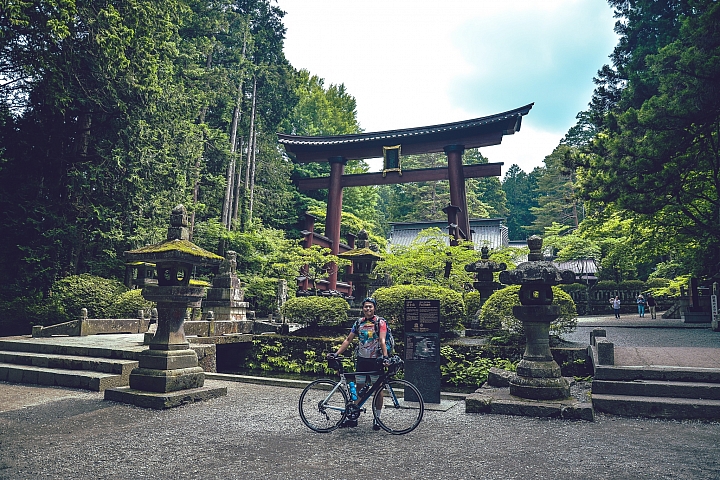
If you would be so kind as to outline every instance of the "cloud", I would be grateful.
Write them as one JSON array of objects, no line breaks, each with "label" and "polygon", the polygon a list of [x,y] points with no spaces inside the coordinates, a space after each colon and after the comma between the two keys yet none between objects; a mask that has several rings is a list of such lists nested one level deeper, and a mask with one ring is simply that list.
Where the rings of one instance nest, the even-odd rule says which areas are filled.
[{"label": "cloud", "polygon": [[561,2],[538,2],[519,8],[503,10],[492,15],[483,15],[469,19],[454,32],[454,42],[467,64],[474,66],[472,71],[456,78],[452,85],[452,100],[457,105],[463,105],[470,110],[493,111],[504,111],[525,103],[536,102],[532,113],[533,119],[545,129],[566,132],[574,123],[575,114],[586,109],[593,90],[592,78],[600,67],[608,61],[608,56],[616,42],[616,37],[612,30],[613,20],[609,8],[601,2],[567,1]]},{"label": "cloud", "polygon": [[342,0],[279,0],[278,5],[288,13],[284,21],[287,29],[285,54],[295,68],[304,68],[326,80],[326,85],[343,83],[357,102],[358,118],[362,128],[369,132],[438,124],[490,115],[535,102],[535,106],[524,120],[522,131],[483,153],[494,161],[518,163],[525,172],[540,164],[575,122],[575,115],[586,108],[593,89],[592,78],[616,45],[611,8],[603,0],[516,0],[509,2],[482,0],[392,0],[365,0],[361,2]]}]

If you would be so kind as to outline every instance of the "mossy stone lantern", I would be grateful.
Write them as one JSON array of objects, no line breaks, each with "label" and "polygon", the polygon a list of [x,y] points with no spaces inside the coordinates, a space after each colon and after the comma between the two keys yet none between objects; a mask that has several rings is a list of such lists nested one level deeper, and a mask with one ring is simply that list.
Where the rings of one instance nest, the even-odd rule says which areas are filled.
[{"label": "mossy stone lantern", "polygon": [[353,282],[354,292],[354,298],[362,299],[366,298],[371,280],[375,278],[372,273],[378,261],[382,261],[382,256],[369,247],[368,234],[363,228],[358,234],[358,247],[349,251],[339,254],[338,257],[348,260],[352,262],[352,273],[349,273],[344,276],[345,280]]},{"label": "mossy stone lantern", "polygon": [[204,373],[198,362],[196,353],[190,349],[183,326],[188,308],[199,308],[205,292],[205,287],[189,285],[193,267],[198,266],[218,267],[224,258],[207,251],[189,241],[189,237],[186,208],[180,204],[172,210],[166,242],[125,252],[126,261],[155,263],[157,270],[157,285],[146,285],[141,292],[144,298],[157,304],[158,318],[157,330],[150,344],[150,349],[141,353],[139,365],[130,375],[130,388],[155,392],[168,392],[190,388],[201,387],[204,382]]},{"label": "mossy stone lantern", "polygon": [[552,286],[564,283],[574,283],[575,275],[570,271],[559,271],[552,262],[545,261],[542,252],[542,237],[532,236],[527,240],[530,251],[527,262],[522,263],[514,270],[501,272],[499,280],[503,283],[520,285],[519,297],[521,305],[513,307],[513,314],[522,322],[526,337],[526,349],[517,368],[517,374],[510,379],[510,393],[521,398],[544,400],[567,398],[570,394],[568,381],[562,377],[559,365],[554,361],[549,344],[549,326],[560,314],[559,306],[552,305],[553,297]]}]

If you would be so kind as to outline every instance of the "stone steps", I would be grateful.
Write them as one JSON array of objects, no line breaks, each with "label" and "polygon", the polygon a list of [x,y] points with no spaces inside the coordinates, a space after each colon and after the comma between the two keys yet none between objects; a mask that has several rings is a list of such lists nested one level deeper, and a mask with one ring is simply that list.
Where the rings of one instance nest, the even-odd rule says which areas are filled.
[{"label": "stone steps", "polygon": [[66,370],[77,370],[94,371],[100,373],[105,373],[118,375],[129,376],[130,371],[138,366],[138,361],[132,360],[111,359],[98,357],[93,357],[73,355],[63,355],[47,354],[28,352],[16,352],[0,351],[0,363],[30,366]]},{"label": "stone steps", "polygon": [[138,366],[137,352],[92,346],[55,344],[47,341],[31,341],[12,339],[0,339],[0,381],[84,389],[94,391],[103,391],[108,388],[128,386],[130,372]]},{"label": "stone steps", "polygon": [[681,398],[711,400],[720,400],[720,383],[642,380],[622,381],[594,380],[592,386],[593,399],[599,394],[606,395],[623,395],[632,396]]},{"label": "stone steps", "polygon": [[648,380],[663,381],[720,383],[720,369],[714,368],[687,367],[671,366],[649,366],[645,365],[635,366],[617,366],[597,365],[594,369],[594,379],[599,380],[634,381],[639,380]]},{"label": "stone steps", "polygon": [[595,410],[619,416],[636,416],[652,418],[693,419],[716,420],[720,419],[720,400],[711,400],[671,397],[654,397],[642,396],[597,394],[593,392],[592,397],[593,406]]},{"label": "stone steps", "polygon": [[[594,410],[620,416],[662,418],[720,420],[720,368],[714,368],[715,362],[706,360],[713,355],[705,351],[690,348],[670,353],[662,349],[639,349],[632,347],[616,349],[612,342],[608,341],[605,329],[596,328],[591,333],[589,355],[593,363],[592,402]],[[704,365],[699,367],[690,365]]]},{"label": "stone steps", "polygon": [[71,370],[41,367],[29,365],[20,365],[4,363],[0,363],[0,380],[12,383],[19,383],[54,386],[82,389],[101,392],[108,388],[124,386],[128,384],[128,377],[118,374],[105,373],[87,370]]},{"label": "stone steps", "polygon": [[21,339],[14,338],[10,339],[0,339],[0,351],[13,352],[20,352],[35,353],[47,355],[60,355],[83,356],[114,359],[135,360],[139,359],[139,351],[126,350],[114,348],[108,348],[100,346],[95,346],[73,345],[43,342],[42,339],[36,342],[29,339]]}]

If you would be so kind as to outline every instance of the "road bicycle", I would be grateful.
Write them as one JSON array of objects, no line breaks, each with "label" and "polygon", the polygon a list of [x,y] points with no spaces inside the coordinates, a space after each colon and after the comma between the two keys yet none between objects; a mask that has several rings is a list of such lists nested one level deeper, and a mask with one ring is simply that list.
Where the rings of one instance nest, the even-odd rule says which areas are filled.
[{"label": "road bicycle", "polygon": [[[361,413],[367,412],[363,405],[372,397],[372,411],[374,420],[386,432],[397,435],[409,433],[418,426],[424,414],[424,404],[421,393],[413,384],[393,377],[404,368],[404,361],[396,355],[389,359],[389,363],[382,373],[374,372],[345,372],[340,357],[328,357],[328,366],[338,372],[339,380],[327,378],[319,379],[311,383],[303,390],[299,400],[299,412],[303,423],[315,432],[324,433],[330,432],[340,427],[343,422],[357,420]],[[351,400],[347,381],[363,376],[367,378],[365,385],[357,394],[357,402]],[[383,396],[382,410],[377,408],[376,396]],[[370,377],[378,377],[374,383],[369,383]]]}]

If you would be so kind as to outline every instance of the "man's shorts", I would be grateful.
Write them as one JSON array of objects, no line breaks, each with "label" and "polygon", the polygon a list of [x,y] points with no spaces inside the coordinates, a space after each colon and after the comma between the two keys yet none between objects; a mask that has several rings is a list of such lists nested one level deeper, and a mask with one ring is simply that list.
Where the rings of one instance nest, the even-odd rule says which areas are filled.
[{"label": "man's shorts", "polygon": [[370,382],[372,383],[376,382],[379,376],[382,372],[382,366],[378,364],[377,358],[369,358],[357,357],[356,362],[356,372],[376,372],[378,375],[356,375],[356,383],[362,384],[367,382],[366,378],[370,376]]}]

